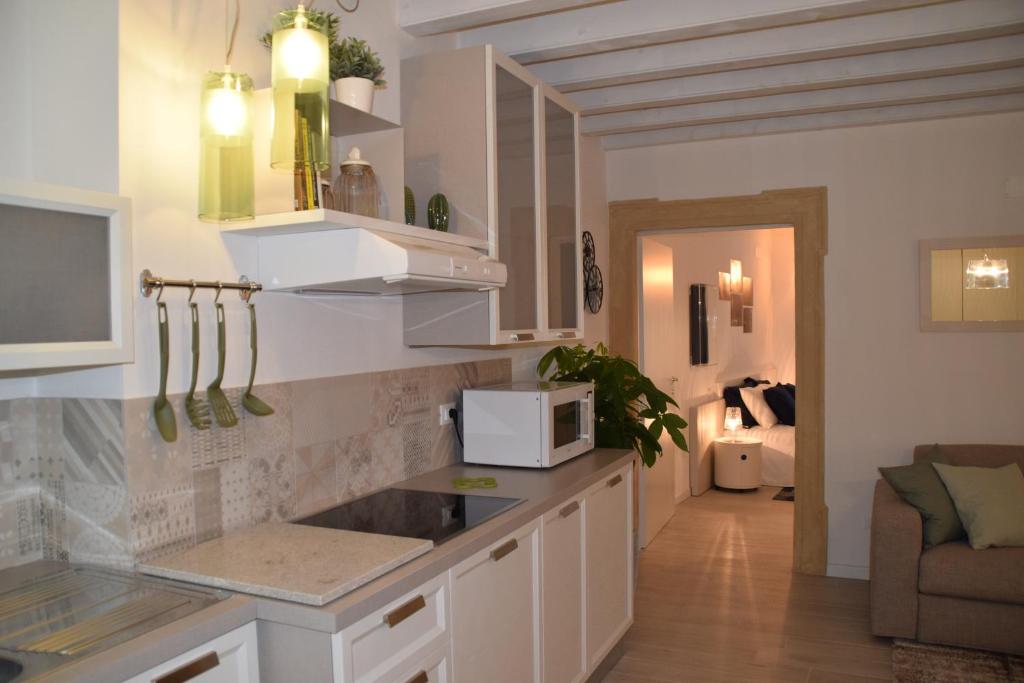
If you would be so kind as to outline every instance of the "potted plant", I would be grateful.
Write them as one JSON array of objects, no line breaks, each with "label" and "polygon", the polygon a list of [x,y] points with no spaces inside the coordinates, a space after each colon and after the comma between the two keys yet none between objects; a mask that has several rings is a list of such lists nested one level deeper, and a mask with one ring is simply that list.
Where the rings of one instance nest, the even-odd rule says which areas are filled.
[{"label": "potted plant", "polygon": [[348,105],[366,112],[371,112],[375,87],[386,86],[386,81],[381,78],[384,72],[384,67],[377,53],[372,50],[365,41],[351,36],[330,46],[330,75],[335,84],[337,99]]},{"label": "potted plant", "polygon": [[635,363],[618,355],[610,355],[606,347],[599,343],[593,350],[582,345],[556,347],[544,355],[538,363],[537,372],[543,379],[554,366],[548,379],[555,381],[593,382],[595,389],[593,410],[595,419],[595,442],[598,447],[634,449],[639,452],[645,465],[652,468],[663,451],[659,440],[663,432],[667,432],[674,443],[684,451],[689,451],[682,430],[688,425],[680,416],[669,411],[669,406],[679,407],[672,397],[659,390],[650,379],[642,374]]}]

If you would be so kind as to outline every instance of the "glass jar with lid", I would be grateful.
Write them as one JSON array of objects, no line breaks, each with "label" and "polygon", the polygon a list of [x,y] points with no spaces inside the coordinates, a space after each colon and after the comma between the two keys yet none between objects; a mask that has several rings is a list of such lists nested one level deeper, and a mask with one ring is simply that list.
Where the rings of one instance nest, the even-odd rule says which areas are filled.
[{"label": "glass jar with lid", "polygon": [[371,165],[361,158],[361,153],[359,147],[353,147],[345,161],[341,164],[339,173],[334,181],[333,190],[334,200],[338,210],[368,217],[379,217],[379,195],[377,179]]}]

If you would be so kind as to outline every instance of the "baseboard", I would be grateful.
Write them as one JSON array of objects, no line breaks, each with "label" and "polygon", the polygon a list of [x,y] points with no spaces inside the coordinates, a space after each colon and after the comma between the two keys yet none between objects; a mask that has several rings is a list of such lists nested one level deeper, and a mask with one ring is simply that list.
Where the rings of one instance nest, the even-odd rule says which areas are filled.
[{"label": "baseboard", "polygon": [[869,567],[865,566],[834,564],[829,563],[827,567],[826,575],[831,577],[869,580]]},{"label": "baseboard", "polygon": [[604,679],[607,674],[611,671],[621,658],[624,652],[624,646],[621,638],[611,649],[594,671],[587,679],[586,683],[598,683]]}]

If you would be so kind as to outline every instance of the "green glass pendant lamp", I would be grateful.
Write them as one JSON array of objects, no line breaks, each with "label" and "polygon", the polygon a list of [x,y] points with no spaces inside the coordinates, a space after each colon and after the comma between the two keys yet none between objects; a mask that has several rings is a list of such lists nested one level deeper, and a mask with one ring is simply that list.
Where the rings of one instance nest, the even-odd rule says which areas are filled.
[{"label": "green glass pendant lamp", "polygon": [[[228,65],[221,71],[211,71],[204,76],[201,90],[199,219],[206,221],[219,222],[253,219],[254,215],[253,145],[252,132],[253,84],[249,75],[236,72]],[[227,45],[225,63],[229,64],[238,27],[241,0],[236,0],[235,20]]]},{"label": "green glass pendant lamp", "polygon": [[325,15],[308,11],[302,3],[295,8],[280,12],[273,20],[272,51],[273,127],[271,146],[271,165],[273,169],[293,171],[308,168],[318,171],[328,170],[330,163],[329,102],[328,96],[329,76],[328,28]]}]

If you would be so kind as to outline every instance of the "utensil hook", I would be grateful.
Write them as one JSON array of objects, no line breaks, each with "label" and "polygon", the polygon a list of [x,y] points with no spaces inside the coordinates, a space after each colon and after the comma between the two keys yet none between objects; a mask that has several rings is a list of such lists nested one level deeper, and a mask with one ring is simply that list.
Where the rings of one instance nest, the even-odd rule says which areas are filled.
[{"label": "utensil hook", "polygon": [[165,287],[164,283],[161,281],[158,285],[157,297],[155,301],[156,303],[160,303]]},{"label": "utensil hook", "polygon": [[193,278],[190,282],[190,291],[188,299],[188,303],[192,303],[195,294],[197,290],[197,286],[196,282]]},{"label": "utensil hook", "polygon": [[223,284],[221,281],[217,281],[216,285],[217,287],[217,293],[214,300],[214,304],[218,303],[223,290]]},{"label": "utensil hook", "polygon": [[239,284],[244,286],[244,288],[239,290],[239,295],[243,302],[249,304],[253,295],[258,291],[258,287],[256,283],[252,282],[244,275],[242,275],[239,280]]}]

